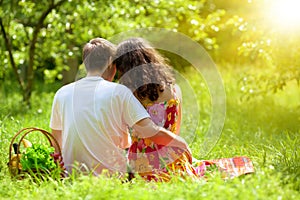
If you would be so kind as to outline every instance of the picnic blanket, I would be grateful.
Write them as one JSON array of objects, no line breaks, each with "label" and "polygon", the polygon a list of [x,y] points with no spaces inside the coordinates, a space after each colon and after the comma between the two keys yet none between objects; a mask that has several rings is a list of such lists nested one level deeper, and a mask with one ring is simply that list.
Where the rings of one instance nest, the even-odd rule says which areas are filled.
[{"label": "picnic blanket", "polygon": [[213,173],[217,171],[221,173],[223,179],[231,179],[239,176],[248,174],[253,173],[255,172],[254,167],[252,162],[248,157],[244,156],[238,156],[240,157],[224,158],[209,160],[197,160],[193,162],[196,171],[199,176],[205,176],[210,173]]}]

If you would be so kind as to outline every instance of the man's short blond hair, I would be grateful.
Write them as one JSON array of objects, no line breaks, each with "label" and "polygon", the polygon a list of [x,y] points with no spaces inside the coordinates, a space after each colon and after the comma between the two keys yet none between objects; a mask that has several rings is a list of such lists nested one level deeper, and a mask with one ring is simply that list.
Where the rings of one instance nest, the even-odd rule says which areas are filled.
[{"label": "man's short blond hair", "polygon": [[82,59],[87,71],[89,72],[93,71],[98,71],[102,73],[106,70],[107,67],[111,64],[112,58],[113,58],[116,51],[116,49],[115,45],[108,41],[102,38],[95,38],[91,40],[84,46],[83,51]]}]

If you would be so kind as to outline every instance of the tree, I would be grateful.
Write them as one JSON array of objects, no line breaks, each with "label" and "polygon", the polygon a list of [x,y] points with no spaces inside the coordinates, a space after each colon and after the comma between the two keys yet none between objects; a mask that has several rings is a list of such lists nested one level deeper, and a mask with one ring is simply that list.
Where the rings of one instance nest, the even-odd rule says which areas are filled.
[{"label": "tree", "polygon": [[[240,81],[243,95],[246,99],[257,96],[263,96],[269,93],[275,93],[280,90],[283,90],[289,82],[297,82],[298,86],[300,86],[300,49],[299,45],[300,41],[299,36],[300,28],[299,24],[294,26],[289,26],[282,24],[274,23],[274,19],[267,19],[267,16],[275,13],[268,13],[268,7],[273,7],[270,4],[275,2],[266,0],[262,1],[248,1],[251,3],[246,3],[237,0],[233,0],[229,6],[225,8],[228,12],[232,12],[239,19],[236,25],[237,29],[231,29],[231,37],[236,38],[229,41],[234,43],[235,52],[227,48],[226,51],[231,54],[226,57],[230,57],[235,58],[236,64],[248,65],[252,67],[248,72],[244,74]],[[230,11],[230,5],[234,11]],[[226,43],[225,47],[230,45]],[[285,23],[289,23],[287,20]]]},{"label": "tree", "polygon": [[[7,16],[6,20],[1,17],[0,19],[0,23],[2,34],[4,40],[4,44],[9,55],[9,59],[15,75],[17,79],[22,92],[23,100],[28,106],[30,103],[30,99],[34,82],[34,66],[36,46],[41,29],[44,27],[44,22],[47,17],[51,12],[51,11],[59,8],[67,0],[61,0],[56,2],[53,0],[51,1],[42,1],[38,4],[31,2],[27,3],[23,1],[17,3],[13,1],[1,1],[2,8],[1,13]],[[27,37],[28,41],[19,46],[11,41],[10,35],[11,25],[13,29],[16,22],[20,25],[24,32]],[[22,60],[18,61],[25,64],[24,74],[20,73],[13,54],[16,47],[20,49],[23,53],[27,52],[28,56],[27,55],[26,61]],[[35,12],[31,12],[33,8],[35,8]],[[9,20],[13,17],[13,21]],[[46,8],[43,6],[46,5]]]},{"label": "tree", "polygon": [[[200,43],[210,52],[214,52],[218,47],[217,35],[226,27],[226,21],[222,20],[226,14],[225,10],[218,9],[214,6],[213,2],[209,0],[191,0],[149,1],[143,0],[139,1],[107,0],[85,0],[81,1],[75,0],[45,0],[37,1],[31,0],[14,1],[0,0],[1,10],[0,8],[2,36],[5,42],[1,44],[2,50],[5,49],[3,66],[7,67],[7,61],[9,60],[13,70],[12,71],[18,82],[23,96],[23,101],[29,104],[31,94],[34,89],[34,79],[39,76],[42,80],[49,81],[61,80],[65,83],[73,81],[79,64],[81,63],[81,50],[84,43],[95,37],[99,37],[108,38],[123,31],[139,28],[152,27],[165,28],[184,33]],[[7,72],[0,69],[2,76],[7,76]]]}]

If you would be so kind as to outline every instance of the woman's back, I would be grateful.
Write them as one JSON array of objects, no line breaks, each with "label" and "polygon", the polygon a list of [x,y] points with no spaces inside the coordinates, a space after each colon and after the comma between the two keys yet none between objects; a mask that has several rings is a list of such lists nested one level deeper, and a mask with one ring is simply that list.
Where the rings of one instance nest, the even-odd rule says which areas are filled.
[{"label": "woman's back", "polygon": [[[139,138],[133,131],[132,136],[132,144],[129,150],[128,158],[133,171],[138,172],[143,177],[149,180],[155,179],[155,180],[159,179],[168,180],[170,177],[170,170],[177,173],[178,172],[190,173],[190,175],[196,176],[196,173],[190,163],[185,153],[182,149],[155,144],[154,142],[147,138]],[[178,86],[173,85],[169,87],[166,87],[164,91],[159,93],[159,97],[154,102],[147,99],[141,102],[145,107],[151,118],[154,123],[171,131],[174,133],[178,134],[179,132],[181,113],[181,97],[180,90]]]},{"label": "woman's back", "polygon": [[165,87],[165,89],[161,92],[160,92],[158,97],[156,101],[152,101],[148,99],[141,101],[142,105],[144,105],[152,120],[155,123],[159,126],[163,127],[171,131],[176,134],[179,134],[180,123],[181,119],[181,94],[180,89],[178,85],[171,85],[167,87]]}]

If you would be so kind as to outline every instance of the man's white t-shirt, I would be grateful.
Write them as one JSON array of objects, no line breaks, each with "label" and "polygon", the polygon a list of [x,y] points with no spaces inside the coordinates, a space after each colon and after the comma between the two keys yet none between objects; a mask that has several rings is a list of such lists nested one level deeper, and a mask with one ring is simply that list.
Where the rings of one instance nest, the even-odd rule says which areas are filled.
[{"label": "man's white t-shirt", "polygon": [[130,138],[127,132],[127,128],[132,126],[141,119],[148,118],[149,114],[135,97],[129,89],[122,85],[106,81],[100,77],[87,77],[63,87],[56,92],[53,103],[50,124],[50,128],[57,130],[62,130],[62,154],[66,168],[69,172],[73,168],[75,163],[80,165],[84,165],[96,175],[101,173],[102,169],[108,169],[112,171],[126,172],[126,158],[124,148],[130,147]]}]

